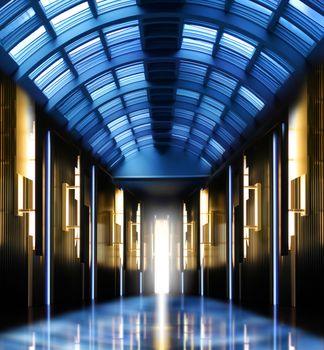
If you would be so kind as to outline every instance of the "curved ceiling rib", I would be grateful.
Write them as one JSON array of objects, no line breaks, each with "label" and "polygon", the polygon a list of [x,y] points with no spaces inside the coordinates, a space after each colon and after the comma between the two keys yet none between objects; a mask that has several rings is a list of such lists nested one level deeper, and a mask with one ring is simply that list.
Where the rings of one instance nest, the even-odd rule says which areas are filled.
[{"label": "curved ceiling rib", "polygon": [[112,172],[118,165],[147,148],[181,149],[206,163],[211,171],[240,146],[257,126],[274,111],[275,102],[282,102],[288,82],[302,72],[308,58],[319,46],[323,46],[324,25],[323,8],[312,0],[205,0],[170,1],[134,0],[12,0],[0,8],[0,67],[31,93],[39,103],[77,139],[81,139],[84,146]]}]

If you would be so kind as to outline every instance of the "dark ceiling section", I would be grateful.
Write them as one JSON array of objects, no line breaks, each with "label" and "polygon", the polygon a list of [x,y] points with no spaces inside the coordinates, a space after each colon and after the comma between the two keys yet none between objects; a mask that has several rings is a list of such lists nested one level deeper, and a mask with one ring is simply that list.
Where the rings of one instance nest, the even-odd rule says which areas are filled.
[{"label": "dark ceiling section", "polygon": [[[148,95],[151,108],[151,115],[152,135],[154,143],[158,150],[163,151],[170,145],[171,141],[174,102],[176,98],[176,81],[178,77],[177,61],[167,59],[170,54],[173,54],[179,50],[181,46],[181,41],[183,24],[179,17],[168,17],[164,18],[156,17],[158,18],[144,19],[140,21],[140,26],[143,51],[147,54],[149,58],[146,62],[145,67],[146,79],[150,82],[154,83],[156,87],[153,87],[148,90]],[[173,11],[181,7],[184,1],[139,1],[139,5],[147,11],[151,13],[158,13],[161,9],[164,11]]]}]

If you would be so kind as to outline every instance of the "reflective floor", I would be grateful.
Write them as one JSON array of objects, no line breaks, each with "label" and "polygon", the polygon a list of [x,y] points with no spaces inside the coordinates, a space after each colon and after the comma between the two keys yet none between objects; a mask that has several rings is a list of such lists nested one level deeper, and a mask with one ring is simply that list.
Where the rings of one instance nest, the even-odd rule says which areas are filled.
[{"label": "reflective floor", "polygon": [[186,349],[275,349],[282,350],[307,349],[324,349],[324,339],[287,325],[228,304],[209,299],[188,297],[184,298],[160,296],[162,297],[150,297],[123,299],[105,304],[99,304],[34,323],[0,333],[0,350],[23,349],[29,350],[46,349],[67,349],[71,350],[88,349]]}]

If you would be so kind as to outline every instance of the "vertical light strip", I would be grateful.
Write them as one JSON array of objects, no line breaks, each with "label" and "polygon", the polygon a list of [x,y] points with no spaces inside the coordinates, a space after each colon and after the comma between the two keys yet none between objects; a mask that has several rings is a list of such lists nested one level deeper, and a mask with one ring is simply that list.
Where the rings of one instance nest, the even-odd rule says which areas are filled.
[{"label": "vertical light strip", "polygon": [[142,276],[142,271],[140,271],[140,293],[142,296],[143,290],[143,284],[141,283],[143,283],[142,279],[143,275]]},{"label": "vertical light strip", "polygon": [[183,296],[184,292],[184,271],[181,271],[181,293]]},{"label": "vertical light strip", "polygon": [[275,132],[273,135],[273,150],[272,155],[273,161],[272,168],[273,172],[272,177],[272,182],[273,204],[272,202],[273,210],[273,250],[273,305],[278,305],[278,138]]},{"label": "vertical light strip", "polygon": [[46,285],[45,292],[45,301],[48,306],[51,304],[51,132],[52,131],[48,130],[46,136],[45,166],[45,266],[46,272],[45,281]]},{"label": "vertical light strip", "polygon": [[124,296],[123,295],[123,270],[122,259],[120,256],[120,297]]},{"label": "vertical light strip", "polygon": [[91,189],[91,299],[95,301],[95,258],[96,260],[95,251],[96,242],[95,240],[96,222],[95,218],[96,214],[95,209],[96,211],[96,169],[94,164],[92,167]]},{"label": "vertical light strip", "polygon": [[202,258],[201,267],[201,276],[200,274],[201,280],[201,296],[204,296],[204,258]]},{"label": "vertical light strip", "polygon": [[228,168],[228,297],[231,302],[232,298],[232,262],[233,258],[232,245],[232,169],[231,164]]}]

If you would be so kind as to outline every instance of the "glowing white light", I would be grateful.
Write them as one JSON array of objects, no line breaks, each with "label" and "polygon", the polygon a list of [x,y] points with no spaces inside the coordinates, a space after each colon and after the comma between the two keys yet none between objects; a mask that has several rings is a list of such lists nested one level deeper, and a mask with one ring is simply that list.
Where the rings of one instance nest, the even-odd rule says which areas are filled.
[{"label": "glowing white light", "polygon": [[228,294],[229,300],[232,300],[232,170],[231,166],[229,166],[228,171],[228,256]]},{"label": "glowing white light", "polygon": [[45,194],[46,198],[46,208],[45,213],[46,211],[45,224],[45,254],[46,276],[46,305],[51,305],[51,133],[52,132],[48,131],[46,141],[46,190]]},{"label": "glowing white light", "polygon": [[94,300],[95,298],[95,247],[96,243],[95,238],[95,232],[96,218],[95,220],[96,212],[95,213],[96,205],[96,168],[94,164],[92,167],[92,173],[91,194],[91,246],[91,299]]},{"label": "glowing white light", "polygon": [[155,294],[165,294],[169,293],[169,225],[168,220],[164,219],[159,219],[155,221],[154,243],[155,249]]}]

